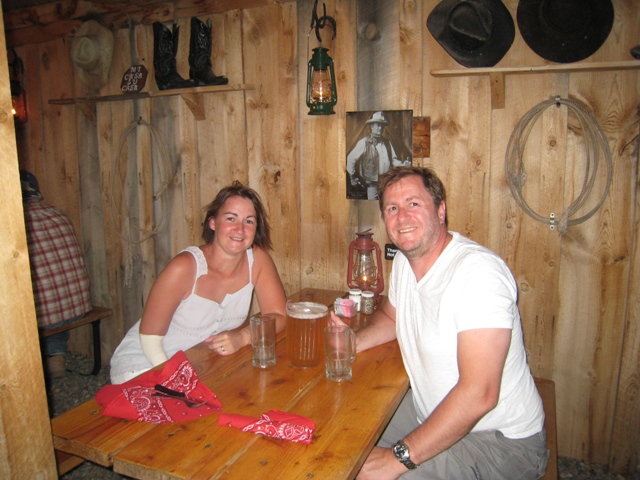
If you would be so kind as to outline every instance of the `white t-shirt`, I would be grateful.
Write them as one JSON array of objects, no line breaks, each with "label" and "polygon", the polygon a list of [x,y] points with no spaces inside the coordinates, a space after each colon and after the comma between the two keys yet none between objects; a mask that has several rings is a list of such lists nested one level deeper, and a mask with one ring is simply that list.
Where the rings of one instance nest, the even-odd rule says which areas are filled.
[{"label": "white t-shirt", "polygon": [[419,421],[423,422],[457,383],[459,376],[457,361],[457,336],[460,331],[482,328],[507,328],[512,330],[511,342],[504,368],[498,405],[477,423],[472,431],[500,430],[506,437],[515,439],[528,437],[541,431],[544,423],[543,407],[528,366],[517,302],[517,289],[515,281],[505,262],[493,252],[456,232],[452,232],[453,239],[423,278],[418,283],[406,257],[400,251],[395,257],[390,278],[389,300],[396,309],[396,331],[404,362],[410,380]]}]

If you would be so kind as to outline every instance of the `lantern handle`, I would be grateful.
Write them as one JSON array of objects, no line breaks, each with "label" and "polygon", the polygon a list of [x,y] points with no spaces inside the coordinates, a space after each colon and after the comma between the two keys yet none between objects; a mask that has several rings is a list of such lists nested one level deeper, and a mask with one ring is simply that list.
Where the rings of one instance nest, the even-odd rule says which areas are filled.
[{"label": "lantern handle", "polygon": [[316,36],[319,43],[322,44],[322,39],[320,35],[320,29],[324,28],[327,22],[333,31],[332,40],[336,38],[336,22],[334,18],[327,16],[326,11],[326,4],[323,3],[323,11],[324,15],[322,17],[318,17],[317,12],[317,8],[318,0],[315,0],[312,15],[311,25],[311,29],[315,29]]}]

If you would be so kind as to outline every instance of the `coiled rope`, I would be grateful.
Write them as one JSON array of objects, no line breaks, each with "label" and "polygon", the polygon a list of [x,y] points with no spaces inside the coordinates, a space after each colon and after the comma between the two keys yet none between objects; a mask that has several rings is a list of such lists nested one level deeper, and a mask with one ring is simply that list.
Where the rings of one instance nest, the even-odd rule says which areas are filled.
[{"label": "coiled rope", "polygon": [[[559,233],[563,235],[567,232],[568,226],[579,224],[593,216],[603,203],[607,196],[611,185],[613,168],[612,163],[612,158],[607,139],[596,118],[582,105],[576,101],[557,96],[535,106],[523,116],[514,129],[509,141],[505,158],[506,162],[506,177],[511,192],[519,206],[531,217],[540,222],[553,226],[557,224]],[[560,216],[559,220],[550,216],[544,217],[532,210],[526,202],[522,192],[527,176],[523,159],[526,142],[533,127],[540,116],[547,108],[554,105],[558,107],[564,105],[578,118],[583,132],[586,150],[586,164],[585,175],[581,192],[569,206]],[[603,195],[595,207],[583,216],[574,219],[570,219],[585,203],[593,188],[597,173],[600,153],[604,154],[606,165],[606,185]]]},{"label": "coiled rope", "polygon": [[[130,287],[133,259],[131,245],[142,243],[159,233],[164,224],[165,201],[164,196],[173,178],[170,172],[169,156],[167,148],[156,128],[140,118],[129,124],[120,137],[118,150],[110,180],[110,199],[112,220],[119,236],[126,242],[125,249],[125,273],[124,284]],[[125,183],[126,175],[120,175],[120,159],[122,151],[128,137],[138,126],[146,127],[150,131],[152,140],[156,145],[158,154],[156,156],[159,160],[156,167],[152,169],[154,175],[157,175],[159,185],[153,195],[153,200],[158,203],[159,218],[151,230],[135,225],[128,213],[129,209],[125,192]],[[123,199],[119,209],[115,191],[117,184]],[[141,235],[135,240],[131,235],[131,229],[138,231]],[[116,227],[120,223],[120,230]]]}]

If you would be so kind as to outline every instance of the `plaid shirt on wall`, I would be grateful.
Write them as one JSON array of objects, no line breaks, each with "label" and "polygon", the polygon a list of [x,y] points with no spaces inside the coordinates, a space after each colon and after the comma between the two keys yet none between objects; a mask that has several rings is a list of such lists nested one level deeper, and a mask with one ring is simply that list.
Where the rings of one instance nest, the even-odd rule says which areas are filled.
[{"label": "plaid shirt on wall", "polygon": [[25,221],[36,312],[39,327],[49,326],[86,313],[91,310],[90,282],[84,263],[83,255],[70,220],[63,212],[52,206],[46,204],[36,197],[24,201]]}]

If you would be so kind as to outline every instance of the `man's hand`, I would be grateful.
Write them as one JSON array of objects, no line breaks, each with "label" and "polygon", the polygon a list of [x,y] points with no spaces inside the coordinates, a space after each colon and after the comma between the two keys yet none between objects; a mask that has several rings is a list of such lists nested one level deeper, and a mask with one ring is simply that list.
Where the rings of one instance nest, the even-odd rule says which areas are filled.
[{"label": "man's hand", "polygon": [[332,326],[348,326],[339,316],[334,313],[334,311],[329,311],[330,315],[329,324]]},{"label": "man's hand", "polygon": [[395,480],[409,470],[396,459],[391,448],[374,447],[355,479],[360,480]]}]

